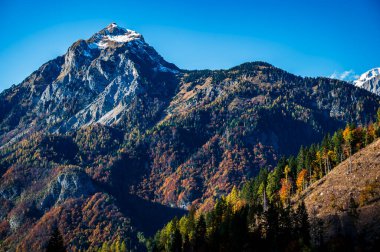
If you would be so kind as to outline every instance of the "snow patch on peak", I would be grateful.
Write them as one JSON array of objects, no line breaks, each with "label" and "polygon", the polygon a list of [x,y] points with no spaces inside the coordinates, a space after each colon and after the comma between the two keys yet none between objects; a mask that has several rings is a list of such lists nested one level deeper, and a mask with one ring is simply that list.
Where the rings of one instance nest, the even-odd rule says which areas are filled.
[{"label": "snow patch on peak", "polygon": [[117,23],[114,22],[112,23],[111,24],[107,26],[107,30],[109,28],[113,28],[118,27]]},{"label": "snow patch on peak", "polygon": [[364,73],[360,76],[358,80],[354,81],[354,85],[358,87],[362,87],[366,82],[370,81],[378,76],[380,76],[380,68],[374,68]]},{"label": "snow patch on peak", "polygon": [[375,94],[380,95],[380,67],[376,68],[374,68],[364,73],[355,81],[352,83],[357,87],[362,88],[367,90]]},{"label": "snow patch on peak", "polygon": [[108,35],[106,36],[108,40],[114,41],[117,42],[128,42],[132,40],[141,38],[142,37],[141,34],[138,33],[132,30],[126,30],[126,34],[122,35],[118,35],[112,36],[114,35]]},{"label": "snow patch on peak", "polygon": [[112,44],[118,44],[127,43],[133,41],[142,41],[143,39],[142,35],[132,30],[126,29],[119,27],[116,23],[112,23],[104,29],[98,33],[93,36],[92,38],[88,40],[89,44],[88,44],[91,49],[99,48],[102,49],[109,47]]}]

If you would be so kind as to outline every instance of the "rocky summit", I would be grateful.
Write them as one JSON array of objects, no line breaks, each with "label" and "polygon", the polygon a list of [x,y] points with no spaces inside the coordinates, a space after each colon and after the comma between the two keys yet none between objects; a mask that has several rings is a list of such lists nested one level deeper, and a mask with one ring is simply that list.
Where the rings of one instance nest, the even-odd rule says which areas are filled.
[{"label": "rocky summit", "polygon": [[374,68],[362,74],[353,84],[358,87],[365,89],[378,95],[380,95],[380,68]]},{"label": "rocky summit", "polygon": [[141,35],[133,31],[122,28],[113,23],[97,33],[87,40],[80,40],[74,43],[68,50],[66,54],[46,63],[27,78],[19,85],[12,87],[1,94],[1,139],[3,144],[13,139],[19,139],[22,135],[43,129],[52,132],[64,133],[68,131],[77,129],[84,125],[99,123],[106,125],[116,125],[123,116],[131,111],[131,104],[138,101],[137,97],[152,95],[152,101],[147,101],[147,105],[155,99],[159,110],[162,109],[158,103],[166,103],[175,88],[172,76],[178,72],[178,68],[172,64],[167,63],[155,50],[146,43]]},{"label": "rocky summit", "polygon": [[349,123],[364,124],[375,120],[376,111],[380,104],[380,96],[342,81],[325,78],[305,78],[297,76],[263,62],[246,63],[226,70],[183,70],[164,60],[145,40],[140,33],[120,27],[113,23],[86,40],[80,40],[71,45],[66,54],[46,63],[19,84],[0,93],[0,248],[12,251],[16,249],[38,251],[46,247],[50,236],[57,228],[61,231],[65,245],[70,250],[98,248],[105,241],[127,238],[138,248],[137,233],[141,231],[150,236],[175,215],[180,216],[192,207],[202,210],[209,210],[219,198],[258,174],[261,167],[271,170],[282,156],[295,154],[301,145],[309,145],[320,140],[326,135]]}]

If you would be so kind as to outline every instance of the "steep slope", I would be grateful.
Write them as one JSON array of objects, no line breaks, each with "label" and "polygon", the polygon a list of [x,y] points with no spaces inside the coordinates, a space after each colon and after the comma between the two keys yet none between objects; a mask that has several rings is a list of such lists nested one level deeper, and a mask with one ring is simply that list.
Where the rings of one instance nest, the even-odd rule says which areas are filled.
[{"label": "steep slope", "polygon": [[325,243],[331,239],[344,239],[348,242],[365,240],[365,244],[369,244],[375,247],[380,245],[380,179],[379,175],[380,167],[380,140],[378,140],[352,156],[351,160],[352,166],[352,172],[350,172],[350,159],[346,160],[336,167],[326,176],[313,184],[306,190],[295,200],[304,199],[309,214],[312,218],[316,217],[323,220],[324,224],[324,237]]},{"label": "steep slope", "polygon": [[358,80],[354,81],[354,85],[356,86],[367,90],[378,95],[380,95],[380,68],[374,68],[364,73],[360,76]]},{"label": "steep slope", "polygon": [[[120,191],[107,178],[114,175],[113,167],[121,160],[123,155],[118,149],[124,135],[118,130],[99,125],[92,125],[78,131],[73,135],[68,136],[58,135],[52,135],[46,136],[39,133],[31,135],[28,140],[24,140],[10,148],[4,148],[1,152],[0,168],[2,175],[0,182],[0,250],[13,251],[17,248],[22,250],[33,251],[41,251],[46,245],[51,235],[57,227],[63,235],[66,245],[71,250],[101,246],[102,242],[119,238],[132,239],[133,246],[137,246],[136,230],[154,231],[176,215],[182,215],[184,211],[173,209],[141,199],[124,191]],[[128,182],[122,177],[119,183]]]},{"label": "steep slope", "polygon": [[380,97],[344,82],[325,78],[301,78],[263,62],[248,63],[226,70],[184,71],[167,62],[137,33],[111,24],[87,40],[80,40],[72,45],[66,54],[45,64],[20,84],[0,93],[0,211],[0,245],[7,250],[32,247],[39,250],[45,247],[53,228],[58,227],[69,249],[95,247],[107,240],[115,240],[118,236],[136,241],[136,231],[142,230],[151,235],[174,215],[181,215],[191,204],[206,209],[219,197],[257,174],[260,167],[272,167],[281,155],[295,154],[300,145],[308,145],[349,122],[362,124],[372,120],[380,103]]},{"label": "steep slope", "polygon": [[[94,35],[90,39],[77,41],[70,47],[65,55],[57,58],[45,64],[20,84],[3,92],[0,97],[0,108],[1,112],[0,121],[0,143],[5,143],[10,140],[43,129],[52,132],[59,132],[64,133],[82,126],[98,122],[107,125],[117,124],[121,117],[129,116],[134,124],[149,125],[160,113],[176,88],[175,74],[179,70],[173,65],[168,63],[151,47],[144,40],[141,34],[120,27],[113,23]],[[149,113],[145,111],[145,115],[149,114],[143,121],[135,111],[144,106],[150,106]]]}]

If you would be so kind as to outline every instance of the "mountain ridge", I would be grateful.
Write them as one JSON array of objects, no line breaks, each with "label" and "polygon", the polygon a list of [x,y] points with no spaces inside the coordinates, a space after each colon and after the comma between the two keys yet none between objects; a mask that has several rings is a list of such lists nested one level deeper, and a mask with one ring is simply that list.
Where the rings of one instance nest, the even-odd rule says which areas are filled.
[{"label": "mountain ridge", "polygon": [[[262,167],[272,168],[282,155],[295,154],[299,147],[320,141],[323,136],[349,123],[365,124],[373,120],[380,103],[380,97],[342,81],[325,78],[302,78],[263,62],[245,63],[227,70],[182,70],[167,62],[135,33],[117,29],[109,32],[107,27],[102,36],[120,36],[126,33],[136,35],[139,42],[125,38],[96,38],[76,41],[64,55],[46,63],[21,83],[0,93],[0,193],[1,209],[0,238],[6,248],[29,247],[40,249],[46,245],[48,235],[56,225],[71,249],[96,247],[104,241],[117,239],[117,236],[136,238],[136,228],[151,234],[174,215],[182,215],[187,208],[196,207],[206,210],[221,196],[255,176]],[[96,41],[102,45],[91,50],[88,45]],[[143,216],[144,209],[154,209],[154,214]],[[106,226],[108,231],[100,233]],[[73,191],[68,190],[74,184]]]},{"label": "mountain ridge", "polygon": [[[45,114],[43,124],[53,131],[65,132],[96,121],[103,121],[107,126],[118,120],[123,109],[126,110],[126,106],[129,102],[129,96],[151,90],[144,88],[144,83],[138,85],[139,82],[148,82],[156,81],[155,85],[159,85],[160,77],[162,85],[168,85],[162,82],[170,82],[171,76],[167,77],[164,75],[174,75],[170,72],[176,72],[178,68],[166,62],[154,49],[144,42],[142,36],[132,31],[121,28],[112,24],[93,36],[87,41],[79,40],[70,47],[65,55],[48,62],[21,83],[26,92],[24,99],[28,102],[18,105],[22,108],[16,112],[23,114],[29,112],[31,119],[24,115],[26,127],[38,118],[40,114]],[[129,38],[132,34],[133,40],[109,41],[110,34]],[[105,43],[104,40],[109,42],[107,48],[89,47],[95,43]],[[8,115],[6,106],[1,109],[6,111],[3,116]],[[2,93],[12,92],[12,88]],[[61,123],[62,119],[66,118],[67,122]],[[144,79],[139,80],[142,72]],[[36,85],[29,85],[31,81]]]}]

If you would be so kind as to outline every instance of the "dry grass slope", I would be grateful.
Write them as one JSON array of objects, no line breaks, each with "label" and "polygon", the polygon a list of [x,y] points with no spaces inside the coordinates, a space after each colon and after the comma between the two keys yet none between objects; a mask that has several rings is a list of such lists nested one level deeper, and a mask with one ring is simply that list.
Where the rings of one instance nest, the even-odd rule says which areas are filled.
[{"label": "dry grass slope", "polygon": [[[349,158],[336,167],[326,176],[313,184],[307,189],[302,192],[299,196],[293,199],[295,201],[302,199],[304,200],[310,216],[312,217],[316,216],[324,221],[325,232],[324,233],[325,239],[329,239],[330,237],[340,235],[357,239],[363,239],[376,246],[375,242],[380,240],[380,138],[378,140],[352,156],[352,173],[349,173],[349,167],[350,163]],[[351,197],[356,203],[352,204]]]}]

